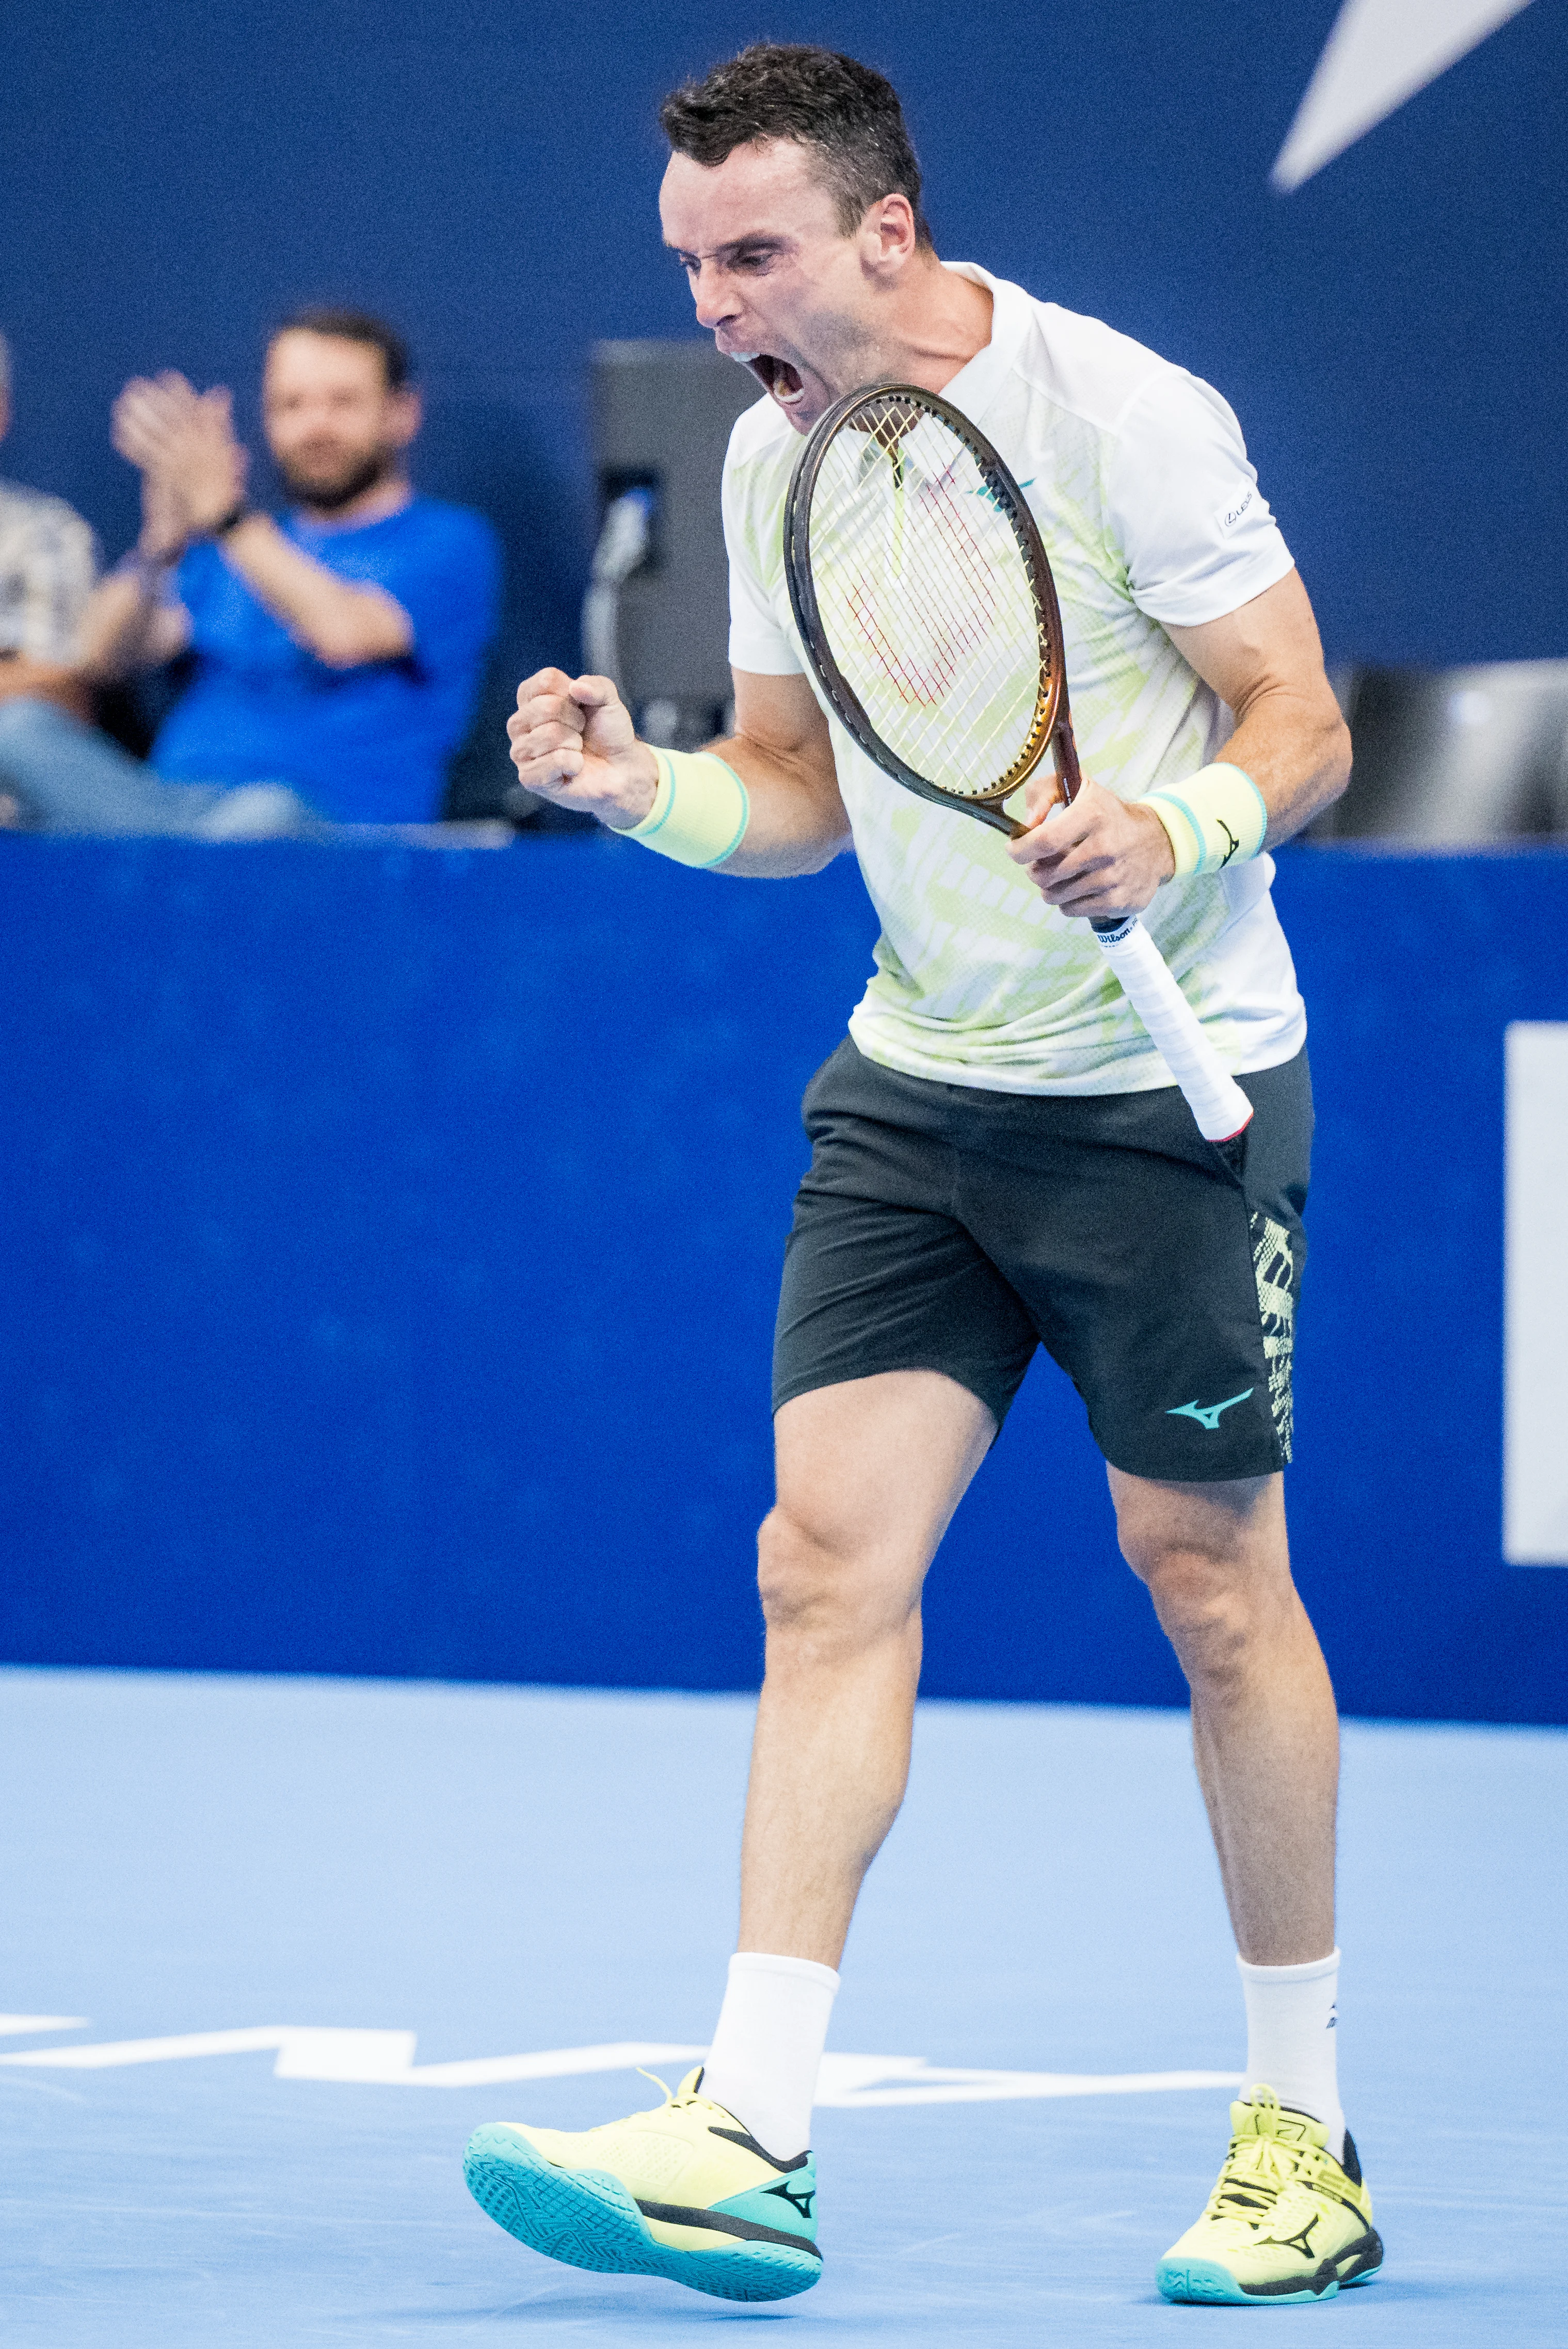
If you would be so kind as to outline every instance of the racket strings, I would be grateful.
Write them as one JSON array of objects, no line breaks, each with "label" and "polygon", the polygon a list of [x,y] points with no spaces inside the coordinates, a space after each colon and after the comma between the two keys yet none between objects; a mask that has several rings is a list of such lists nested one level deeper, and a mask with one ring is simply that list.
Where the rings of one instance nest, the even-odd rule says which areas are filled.
[{"label": "racket strings", "polygon": [[967,798],[987,795],[1033,749],[1045,694],[1044,647],[1029,566],[1006,506],[965,442],[943,422],[908,401],[887,401],[867,409],[829,446],[813,492],[810,529],[820,617],[833,656],[875,731],[903,762],[944,790]]},{"label": "racket strings", "polygon": [[[944,778],[984,789],[995,769],[1008,767],[1030,728],[1036,698],[1011,659],[996,676],[998,647],[985,645],[997,619],[993,584],[963,531],[949,530],[943,563],[861,564],[846,600],[866,649],[905,708],[891,711],[874,672],[864,678],[885,720],[902,721],[917,758],[961,731],[965,744],[964,774]],[[1028,615],[1019,610],[1006,635],[1028,634]]]},{"label": "racket strings", "polygon": [[917,667],[883,627],[880,605],[858,578],[847,598],[869,643],[912,702],[929,705],[939,701],[954,684],[962,655],[979,651],[994,616],[995,595],[972,539],[944,483],[923,483],[915,493],[917,502],[936,509],[928,517],[915,516],[917,528],[924,519],[945,533],[949,554],[964,574],[970,600],[961,607],[956,603],[943,610],[928,611],[930,582],[917,571],[909,572],[908,585],[931,648],[929,667]]},{"label": "racket strings", "polygon": [[[879,606],[858,581],[853,599],[857,614],[882,657],[917,702],[934,703],[953,685],[960,654],[979,650],[995,616],[996,595],[980,548],[964,519],[953,478],[954,464],[951,458],[940,473],[918,480],[913,494],[914,509],[905,527],[916,533],[929,532],[969,595],[944,602],[937,591],[954,583],[940,575],[938,565],[904,557],[899,567],[923,637],[934,657],[931,667],[920,670],[896,647],[882,622]],[[908,501],[910,467],[903,448],[919,416],[905,407],[880,419],[870,437],[893,466],[893,496]],[[868,488],[863,460],[860,489]]]}]

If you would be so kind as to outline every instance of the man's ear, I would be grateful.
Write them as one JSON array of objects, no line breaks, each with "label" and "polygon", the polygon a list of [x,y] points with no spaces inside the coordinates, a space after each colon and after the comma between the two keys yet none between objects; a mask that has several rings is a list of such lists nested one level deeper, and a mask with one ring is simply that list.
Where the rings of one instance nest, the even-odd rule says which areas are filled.
[{"label": "man's ear", "polygon": [[913,211],[906,195],[895,191],[878,200],[867,209],[859,230],[864,264],[873,274],[892,276],[905,266],[918,249],[918,235]]},{"label": "man's ear", "polygon": [[390,396],[389,436],[395,446],[407,448],[418,434],[423,419],[422,394],[414,387],[405,387]]}]

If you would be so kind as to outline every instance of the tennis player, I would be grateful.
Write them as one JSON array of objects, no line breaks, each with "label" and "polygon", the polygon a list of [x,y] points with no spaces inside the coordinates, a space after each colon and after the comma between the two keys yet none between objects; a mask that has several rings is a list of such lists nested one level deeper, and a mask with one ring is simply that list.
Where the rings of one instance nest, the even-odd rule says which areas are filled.
[{"label": "tennis player", "polygon": [[[735,2300],[782,2297],[816,2279],[813,2090],[857,1890],[902,1802],[920,1665],[922,1584],[944,1531],[1042,1342],[1075,1381],[1106,1459],[1122,1554],[1145,1584],[1191,1685],[1196,1758],[1238,1946],[1248,2029],[1245,2083],[1215,2194],[1157,2270],[1171,2300],[1312,2302],[1377,2272],[1382,2251],[1336,2085],[1334,1864],[1338,1732],[1328,1672],[1289,1571],[1281,1471],[1290,1457],[1292,1345],[1312,1123],[1304,1009],[1271,896],[1268,854],[1344,789],[1349,751],[1306,595],[1222,398],[1119,333],[934,252],[899,99],[878,73],[816,47],[756,46],[668,98],[662,224],[719,349],[751,367],[766,396],[734,428],[722,487],[730,564],[735,734],[704,754],[646,747],[608,680],[545,670],[523,683],[510,732],[523,784],[682,863],[750,877],[809,874],[852,845],[883,924],[874,978],[804,1103],[813,1149],[786,1255],[775,1354],[778,1500],[759,1537],[767,1652],[744,1834],[740,1935],[708,2060],[660,2109],[577,2135],[508,2124],[477,2133],[468,2168],[480,2202],[523,2241],[583,2266],[662,2274]],[[799,439],[841,395],[886,378],[943,393],[989,436],[1030,498],[1060,590],[1084,790],[1064,808],[1049,778],[1031,786],[1030,829],[1016,842],[904,792],[854,747],[810,688],[785,586],[780,512]],[[1200,1133],[1082,918],[1138,909],[1254,1109],[1240,1184]]]}]

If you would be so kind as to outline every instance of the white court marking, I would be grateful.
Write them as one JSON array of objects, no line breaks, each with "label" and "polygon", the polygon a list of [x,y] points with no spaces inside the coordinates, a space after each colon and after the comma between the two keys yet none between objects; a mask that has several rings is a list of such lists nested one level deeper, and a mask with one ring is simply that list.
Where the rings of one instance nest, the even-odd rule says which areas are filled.
[{"label": "white court marking", "polygon": [[1568,1564],[1568,1023],[1514,1022],[1506,1030],[1506,1157],[1505,1406],[1503,1556],[1512,1565]]},{"label": "white court marking", "polygon": [[[418,2035],[412,2031],[285,2025],[268,2025],[143,2039],[31,2049],[0,2055],[0,2065],[93,2070],[275,2050],[274,2078],[367,2085],[469,2087],[697,2062],[707,2047],[670,2043],[616,2043],[420,2065],[414,2061]],[[931,2066],[921,2057],[825,2054],[816,2100],[818,2106],[847,2108],[1109,2095],[1238,2085],[1240,2075],[1193,2070],[1117,2075],[1079,2075]],[[81,2018],[0,2017],[0,2025],[21,2030],[81,2027]]]}]

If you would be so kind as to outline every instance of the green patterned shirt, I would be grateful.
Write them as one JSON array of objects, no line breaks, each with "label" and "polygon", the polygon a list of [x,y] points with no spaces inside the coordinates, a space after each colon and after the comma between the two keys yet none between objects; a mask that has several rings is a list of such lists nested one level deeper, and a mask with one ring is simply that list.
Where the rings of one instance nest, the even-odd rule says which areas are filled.
[{"label": "green patterned shirt", "polygon": [[[993,338],[943,392],[989,436],[1024,489],[1045,538],[1061,601],[1075,731],[1084,772],[1130,801],[1188,777],[1218,754],[1232,728],[1230,714],[1177,650],[1162,624],[1194,626],[1234,611],[1290,573],[1293,562],[1261,492],[1233,412],[1212,388],[1102,324],[1033,300],[1018,287],[955,264],[994,295]],[[1167,1086],[1172,1081],[1113,979],[1088,926],[1049,908],[1010,861],[999,833],[910,794],[866,757],[830,715],[838,776],[863,876],[882,924],[872,980],[849,1025],[867,1057],[908,1074],[1009,1092],[1094,1094]],[[1243,1071],[1283,1063],[1304,1043],[1305,1016],[1270,894],[1273,863],[1264,855],[1235,871],[1165,885],[1144,919],[1229,1067]],[[766,398],[738,420],[725,465],[724,513],[731,571],[731,665],[740,672],[779,675],[806,670],[783,573],[781,508],[800,441],[777,404]]]}]

